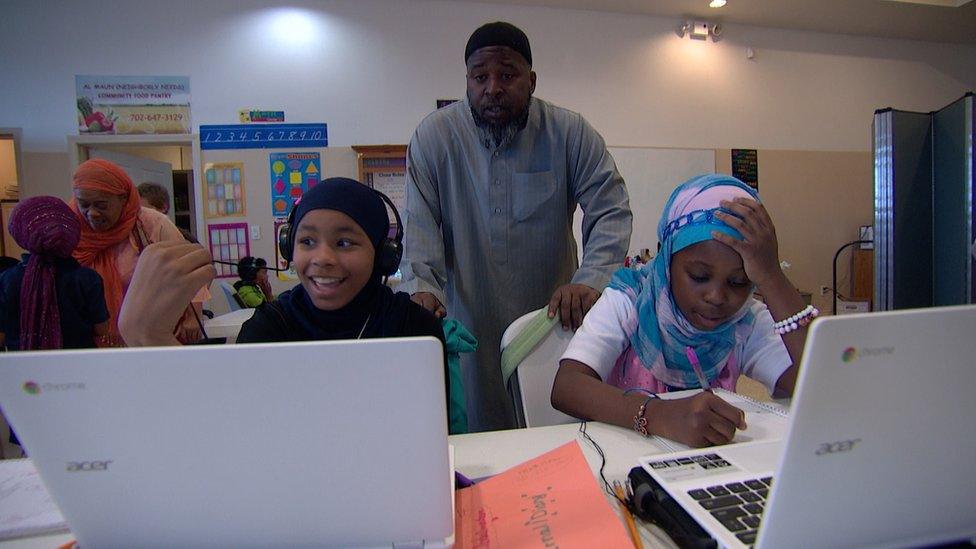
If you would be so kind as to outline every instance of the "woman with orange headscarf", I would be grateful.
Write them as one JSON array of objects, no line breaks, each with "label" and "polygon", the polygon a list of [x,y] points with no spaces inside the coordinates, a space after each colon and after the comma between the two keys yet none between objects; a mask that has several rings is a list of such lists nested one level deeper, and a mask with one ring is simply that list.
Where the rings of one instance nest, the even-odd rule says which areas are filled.
[{"label": "woman with orange headscarf", "polygon": [[[92,268],[100,274],[103,280],[106,304],[111,315],[109,336],[98,342],[100,346],[124,346],[118,331],[117,321],[120,308],[141,251],[151,243],[167,240],[183,241],[181,233],[166,215],[149,208],[142,207],[137,189],[127,174],[118,165],[103,159],[90,159],[80,165],[73,176],[73,196],[71,207],[82,222],[81,240],[72,255],[82,264]],[[199,322],[191,306],[174,330],[185,344],[200,339]],[[193,306],[198,307],[210,295],[205,287],[193,298]]]}]

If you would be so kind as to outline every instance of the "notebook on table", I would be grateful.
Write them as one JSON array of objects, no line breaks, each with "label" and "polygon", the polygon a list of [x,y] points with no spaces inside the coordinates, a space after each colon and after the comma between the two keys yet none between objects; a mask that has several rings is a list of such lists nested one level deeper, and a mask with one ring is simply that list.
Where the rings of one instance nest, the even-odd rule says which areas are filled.
[{"label": "notebook on table", "polygon": [[635,473],[651,477],[647,486],[634,488],[667,508],[673,504],[679,521],[687,519],[724,547],[836,547],[911,546],[976,537],[976,430],[971,423],[976,416],[976,305],[838,316],[818,319],[809,331],[791,411],[787,438],[644,457]]},{"label": "notebook on table", "polygon": [[442,544],[453,532],[451,472],[449,461],[442,345],[434,337],[231,346],[8,353],[0,365],[0,404],[82,547],[129,546],[196,547],[391,546],[395,544]]},{"label": "notebook on table", "polygon": [[[746,430],[737,430],[731,443],[778,440],[786,436],[788,426],[789,408],[777,402],[757,400],[745,395],[718,388],[710,390],[730,404],[738,408],[744,412],[747,426]],[[685,444],[660,436],[653,436],[654,440],[669,451],[678,451],[692,449]],[[671,400],[691,397],[702,392],[698,389],[662,393],[658,395],[660,399]]]}]

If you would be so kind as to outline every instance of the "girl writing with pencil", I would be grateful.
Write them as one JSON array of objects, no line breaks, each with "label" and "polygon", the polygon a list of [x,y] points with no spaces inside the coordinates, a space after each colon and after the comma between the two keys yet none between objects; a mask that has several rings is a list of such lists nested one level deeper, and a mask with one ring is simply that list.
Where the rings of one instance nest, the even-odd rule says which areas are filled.
[{"label": "girl writing with pencil", "polygon": [[[638,272],[626,268],[618,271],[573,338],[561,360],[551,396],[553,407],[574,416],[633,428],[643,435],[659,435],[696,447],[729,443],[737,430],[746,428],[743,412],[706,389],[718,387],[733,391],[742,373],[764,384],[774,395],[792,394],[808,325],[819,312],[806,304],[780,268],[775,230],[772,220],[753,189],[731,176],[714,174],[696,177],[679,186],[670,197],[658,226],[659,254]],[[657,393],[701,387],[707,390],[688,398],[665,400],[657,398]],[[754,290],[765,296],[765,304],[753,298]]]}]

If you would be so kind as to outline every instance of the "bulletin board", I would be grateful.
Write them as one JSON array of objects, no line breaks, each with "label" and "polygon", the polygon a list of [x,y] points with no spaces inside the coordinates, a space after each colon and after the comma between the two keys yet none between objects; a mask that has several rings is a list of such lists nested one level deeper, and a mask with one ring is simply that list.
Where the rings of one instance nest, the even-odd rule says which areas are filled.
[{"label": "bulletin board", "polygon": [[[248,236],[248,228],[246,223],[228,223],[224,224],[208,224],[208,240],[213,259],[218,261],[236,264],[241,258],[250,255],[250,244]],[[218,278],[238,277],[235,266],[221,263],[214,263]]]},{"label": "bulletin board", "polygon": [[[387,195],[396,206],[400,213],[405,209],[406,161],[407,145],[366,145],[352,147],[357,154],[359,180],[368,186]],[[391,235],[395,230],[395,217],[387,205],[388,214],[391,221]]]},{"label": "bulletin board", "polygon": [[238,217],[246,216],[246,193],[244,184],[243,163],[234,162],[232,163],[209,163],[204,165],[205,193],[205,218]]}]

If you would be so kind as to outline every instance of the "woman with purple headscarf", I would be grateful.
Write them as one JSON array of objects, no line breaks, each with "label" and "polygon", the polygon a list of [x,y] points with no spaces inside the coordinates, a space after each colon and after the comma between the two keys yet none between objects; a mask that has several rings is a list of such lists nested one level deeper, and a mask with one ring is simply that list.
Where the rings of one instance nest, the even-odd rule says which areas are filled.
[{"label": "woman with purple headscarf", "polygon": [[16,243],[27,252],[20,263],[0,274],[0,345],[10,350],[27,350],[95,347],[95,339],[107,335],[109,314],[105,302],[101,277],[93,270],[80,265],[71,255],[80,240],[81,228],[78,218],[67,204],[55,197],[42,196],[23,199],[12,212],[8,228]]}]

